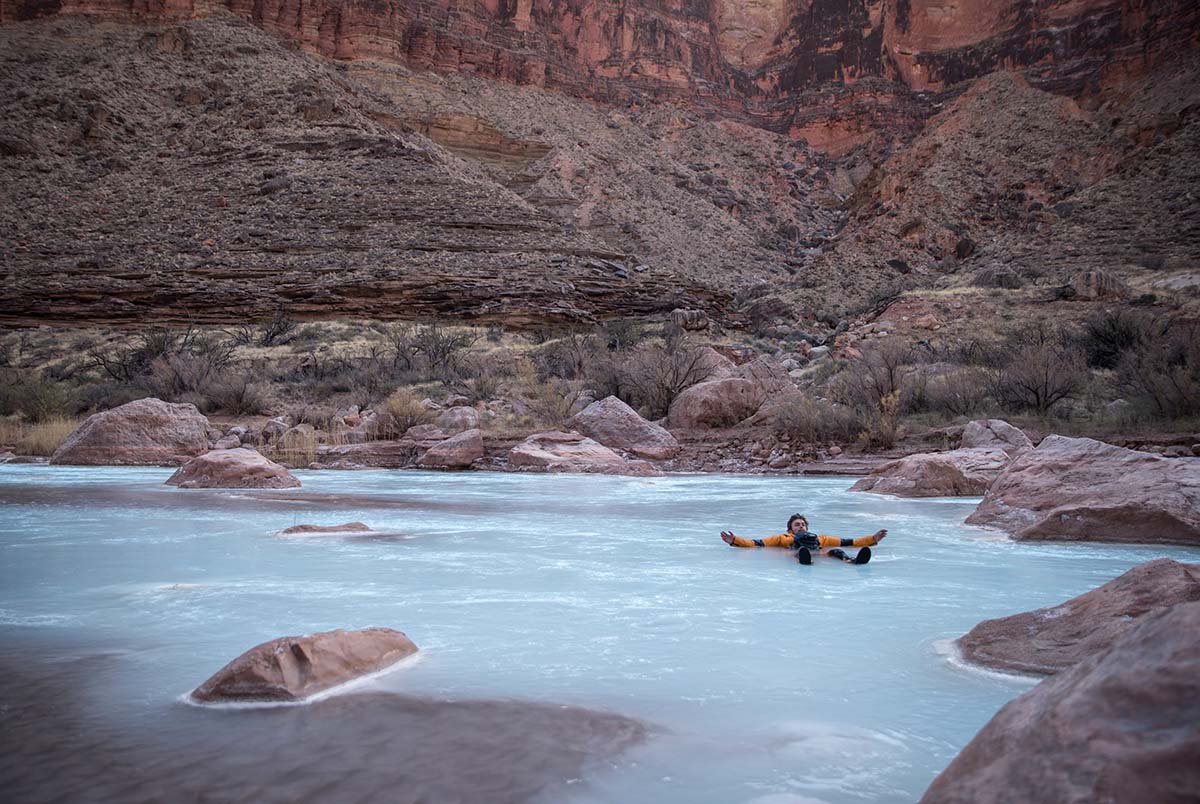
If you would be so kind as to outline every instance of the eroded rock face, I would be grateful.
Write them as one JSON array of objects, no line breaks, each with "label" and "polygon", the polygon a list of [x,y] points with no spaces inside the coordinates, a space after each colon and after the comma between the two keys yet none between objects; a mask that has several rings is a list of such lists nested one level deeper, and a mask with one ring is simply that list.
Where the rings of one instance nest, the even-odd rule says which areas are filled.
[{"label": "eroded rock face", "polygon": [[979,496],[985,493],[1009,461],[1009,457],[1001,448],[976,448],[955,450],[941,453],[919,453],[889,462],[855,483],[850,490],[894,495],[904,497]]},{"label": "eroded rock face", "polygon": [[[470,429],[453,436],[430,447],[421,457],[418,462],[420,466],[428,468],[469,468],[474,461],[484,456],[484,442],[480,429]],[[471,410],[468,408],[454,408],[450,410]]]},{"label": "eroded rock face", "polygon": [[234,659],[191,693],[193,699],[204,703],[271,701],[299,701],[318,693],[368,674],[380,671],[417,652],[417,646],[402,632],[386,628],[368,628],[355,631],[338,630],[303,636],[289,636],[260,644]]},{"label": "eroded rock face", "polygon": [[610,397],[594,402],[572,418],[571,423],[578,431],[608,447],[625,450],[641,457],[658,460],[670,458],[678,454],[681,448],[678,442],[665,428],[644,419],[634,410],[615,396]]},{"label": "eroded rock face", "polygon": [[1185,458],[1173,459],[1123,448],[1090,439],[1050,435],[1035,448],[1016,457],[1001,473],[967,523],[1007,530],[1015,539],[1044,539],[1193,544],[1200,544],[1200,461]]},{"label": "eroded rock face", "polygon": [[232,449],[214,450],[191,459],[182,466],[165,482],[183,489],[212,488],[272,489],[299,488],[301,483],[287,468],[268,459],[256,451],[240,447]]},{"label": "eroded rock face", "polygon": [[55,464],[94,465],[147,465],[178,464],[209,449],[208,420],[194,405],[167,403],[152,397],[135,401],[91,416],[70,435],[54,453],[49,462]]},{"label": "eroded rock face", "polygon": [[996,419],[970,421],[964,428],[960,444],[960,448],[998,448],[1010,452],[1032,448],[1032,441],[1021,430],[1002,420]]},{"label": "eroded rock face", "polygon": [[1028,802],[1032,804],[1071,802],[1181,802],[1192,800],[1200,785],[1200,638],[1200,604],[1193,601],[1149,614],[1107,649],[1046,680],[999,711],[926,791],[922,804]]},{"label": "eroded rock face", "polygon": [[667,421],[671,428],[728,427],[734,425],[755,413],[766,398],[762,388],[752,381],[740,376],[701,382],[686,389],[677,396],[670,406]]},{"label": "eroded rock face", "polygon": [[965,660],[1003,671],[1048,675],[1059,672],[1109,648],[1117,638],[1131,629],[1145,616],[1180,603],[1200,601],[1200,564],[1186,564],[1163,558],[1139,565],[1104,585],[1056,606],[982,622],[956,641]]},{"label": "eroded rock face", "polygon": [[573,432],[550,431],[530,436],[512,448],[508,455],[509,467],[558,472],[592,472],[616,474],[642,474],[654,471],[643,461],[628,461],[616,452],[590,438]]}]

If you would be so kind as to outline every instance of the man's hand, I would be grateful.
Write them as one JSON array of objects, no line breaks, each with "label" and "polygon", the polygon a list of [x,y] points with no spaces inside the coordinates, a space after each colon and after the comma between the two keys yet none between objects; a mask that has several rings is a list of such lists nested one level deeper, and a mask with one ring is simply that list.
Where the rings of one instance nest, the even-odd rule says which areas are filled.
[{"label": "man's hand", "polygon": [[736,536],[731,532],[722,531],[720,535],[723,541],[728,545],[733,546]]}]

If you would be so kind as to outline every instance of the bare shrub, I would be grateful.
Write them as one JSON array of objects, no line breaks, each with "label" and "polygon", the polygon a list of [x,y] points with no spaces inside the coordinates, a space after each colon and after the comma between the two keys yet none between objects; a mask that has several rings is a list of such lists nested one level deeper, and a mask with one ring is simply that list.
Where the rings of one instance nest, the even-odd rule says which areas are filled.
[{"label": "bare shrub", "polygon": [[1084,388],[1088,377],[1085,358],[1081,350],[1052,341],[1028,345],[1013,352],[1007,364],[994,374],[993,393],[997,401],[1011,410],[1020,411],[1029,410],[1045,416],[1054,405],[1073,398]]},{"label": "bare shrub", "polygon": [[0,378],[0,415],[22,414],[27,421],[37,423],[72,415],[78,411],[79,404],[78,395],[73,388],[60,381],[54,381],[41,374],[14,371],[5,372]]},{"label": "bare shrub", "polygon": [[544,378],[551,377],[570,380],[578,379],[584,376],[589,366],[597,357],[598,343],[595,337],[589,334],[574,332],[545,343],[530,353],[530,359],[539,377]]},{"label": "bare shrub", "polygon": [[436,415],[435,412],[423,406],[421,397],[410,389],[401,389],[391,394],[377,410],[375,433],[376,437],[384,439],[400,438],[411,427],[432,422]]},{"label": "bare shrub", "polygon": [[707,378],[710,371],[710,365],[704,353],[684,340],[680,345],[674,348],[666,344],[644,343],[630,353],[619,358],[611,358],[608,367],[610,377],[617,387],[614,393],[633,408],[642,410],[648,418],[655,419],[666,415],[671,403],[685,389]]},{"label": "bare shrub", "polygon": [[874,448],[885,449],[893,447],[899,435],[899,416],[901,403],[899,390],[883,396],[874,408],[867,411],[864,420],[864,426],[858,437],[866,445]]},{"label": "bare shrub", "polygon": [[258,346],[267,347],[285,343],[291,338],[297,326],[296,322],[288,317],[282,307],[278,307],[272,317],[261,324],[255,341]]},{"label": "bare shrub", "polygon": [[268,409],[270,402],[267,386],[257,380],[256,375],[248,373],[228,374],[216,382],[210,390],[209,395],[216,409],[224,413],[235,415],[256,415]]},{"label": "bare shrub", "polygon": [[562,427],[571,414],[575,403],[579,398],[581,388],[579,382],[557,378],[551,378],[526,386],[522,395],[536,424],[556,428]]},{"label": "bare shrub", "polygon": [[446,328],[434,322],[426,325],[419,325],[413,331],[413,349],[424,358],[432,376],[439,378],[451,373],[456,369],[463,352],[472,346],[478,339],[477,332]]},{"label": "bare shrub", "polygon": [[885,398],[894,395],[899,399],[903,393],[907,371],[905,367],[911,360],[910,350],[899,341],[889,341],[864,353],[863,358],[850,364],[849,368],[838,377],[832,390],[837,400],[865,412],[877,410]]},{"label": "bare shrub", "polygon": [[988,395],[989,379],[985,372],[977,368],[968,367],[959,369],[931,378],[927,391],[929,409],[951,416],[970,416],[982,408]]},{"label": "bare shrub", "polygon": [[1200,414],[1200,325],[1176,323],[1168,327],[1162,338],[1144,339],[1135,347],[1125,352],[1118,364],[1117,379],[1119,386],[1143,408],[1156,417],[1171,418]]},{"label": "bare shrub", "polygon": [[1096,368],[1111,369],[1116,367],[1125,352],[1145,342],[1162,338],[1169,328],[1169,324],[1143,312],[1119,309],[1095,312],[1083,322],[1079,342],[1086,354],[1089,365]]},{"label": "bare shrub", "polygon": [[809,443],[820,443],[832,441],[845,442],[853,439],[862,430],[862,423],[857,413],[850,408],[833,404],[822,399],[806,396],[796,395],[776,411],[774,418],[775,431],[788,435],[791,439]]}]

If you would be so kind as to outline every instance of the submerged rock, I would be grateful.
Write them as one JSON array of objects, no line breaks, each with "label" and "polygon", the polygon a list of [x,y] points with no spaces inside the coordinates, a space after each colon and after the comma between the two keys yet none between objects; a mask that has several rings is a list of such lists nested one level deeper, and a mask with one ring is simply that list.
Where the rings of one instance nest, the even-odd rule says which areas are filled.
[{"label": "submerged rock", "polygon": [[271,489],[298,488],[302,484],[285,467],[270,460],[253,450],[240,448],[215,450],[193,458],[183,465],[165,483],[185,489],[210,488],[262,488]]},{"label": "submerged rock", "polygon": [[200,702],[298,701],[352,680],[384,669],[417,652],[417,647],[404,633],[388,628],[368,628],[354,631],[337,630],[304,636],[290,636],[263,643],[238,656],[192,692],[190,697]]},{"label": "submerged rock", "polygon": [[850,490],[910,497],[954,496],[976,496],[984,494],[1009,462],[1009,456],[1004,450],[996,448],[978,448],[974,449],[962,449],[939,453],[919,453],[892,461],[876,469],[869,476],[858,480]]},{"label": "submerged rock", "polygon": [[1200,788],[1200,601],[1150,613],[1107,649],[1046,680],[1001,709],[934,781],[921,799],[922,804],[973,804],[1089,802],[1191,802]]},{"label": "submerged rock", "polygon": [[571,423],[578,431],[608,447],[622,449],[644,458],[655,459],[668,459],[678,454],[681,448],[675,437],[664,428],[643,418],[627,404],[614,395],[592,403],[572,418]]},{"label": "submerged rock", "polygon": [[[418,464],[423,467],[448,469],[459,468],[469,468],[474,461],[484,456],[484,442],[480,429],[470,429],[432,445],[419,459]],[[446,412],[462,410],[474,411],[469,408],[458,407]]]},{"label": "submerged rock", "polygon": [[52,455],[50,462],[54,464],[85,465],[149,465],[178,464],[209,449],[208,420],[193,404],[171,404],[154,398],[146,398],[92,415],[70,434]]},{"label": "submerged rock", "polygon": [[1127,449],[1086,438],[1072,438],[1052,434],[1035,448],[1021,453],[1001,473],[967,523],[1004,529],[1017,539],[1051,539],[1157,543],[1200,544],[1200,460],[1172,459]]},{"label": "submerged rock", "polygon": [[1179,603],[1200,601],[1200,564],[1186,564],[1163,558],[1141,564],[1108,583],[1059,605],[981,622],[956,642],[966,660],[998,670],[1038,674],[1056,673],[1110,647],[1116,639],[1136,625],[1144,616]]},{"label": "submerged rock", "polygon": [[306,524],[294,525],[279,531],[280,535],[286,535],[316,533],[356,533],[373,532],[372,528],[361,522],[351,522],[332,526]]}]

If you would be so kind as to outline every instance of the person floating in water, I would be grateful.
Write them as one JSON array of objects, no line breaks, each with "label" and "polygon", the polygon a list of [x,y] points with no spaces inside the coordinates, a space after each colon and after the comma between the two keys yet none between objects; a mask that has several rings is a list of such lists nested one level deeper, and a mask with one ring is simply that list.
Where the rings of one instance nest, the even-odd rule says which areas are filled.
[{"label": "person floating in water", "polygon": [[[779,547],[796,549],[800,564],[811,564],[813,551],[854,564],[866,564],[871,558],[871,546],[877,545],[887,534],[887,529],[882,529],[872,535],[853,539],[847,539],[808,532],[808,521],[803,515],[796,513],[789,518],[786,533],[761,539],[747,539],[726,531],[721,532],[722,541],[733,547]],[[843,547],[854,547],[861,548],[853,558],[846,554]]]}]

